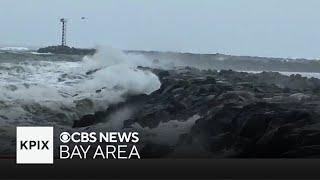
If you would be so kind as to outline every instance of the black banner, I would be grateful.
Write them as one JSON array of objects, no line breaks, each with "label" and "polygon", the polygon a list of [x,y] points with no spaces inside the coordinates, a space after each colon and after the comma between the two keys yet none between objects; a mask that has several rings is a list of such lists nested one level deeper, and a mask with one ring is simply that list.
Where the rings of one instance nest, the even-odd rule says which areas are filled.
[{"label": "black banner", "polygon": [[285,179],[320,178],[320,160],[312,159],[313,160],[299,159],[295,160],[291,159],[280,159],[276,160],[272,159],[254,159],[250,160],[246,159],[218,159],[214,160],[202,159],[158,159],[130,160],[55,160],[54,165],[17,165],[13,159],[1,160],[0,166],[1,172],[0,178],[9,178],[20,179],[20,178],[33,179],[104,179],[166,179],[170,178],[177,179],[261,179],[287,178]]}]

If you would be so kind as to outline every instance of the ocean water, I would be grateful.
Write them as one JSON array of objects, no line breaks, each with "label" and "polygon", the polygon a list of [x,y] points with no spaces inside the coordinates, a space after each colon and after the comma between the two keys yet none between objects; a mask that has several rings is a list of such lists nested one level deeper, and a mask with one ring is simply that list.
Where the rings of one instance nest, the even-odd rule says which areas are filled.
[{"label": "ocean water", "polygon": [[[23,120],[25,123],[34,118],[34,114],[38,111],[42,111],[42,113],[66,113],[72,119],[104,109],[110,104],[124,101],[125,96],[136,94],[148,94],[156,90],[160,87],[160,82],[157,76],[150,72],[137,69],[137,66],[144,64],[143,60],[133,58],[112,49],[104,53],[100,53],[91,57],[86,57],[75,62],[61,61],[40,61],[24,60],[8,62],[0,62],[0,103],[2,107],[0,111],[0,121],[18,121]],[[13,112],[11,108],[15,108],[15,113],[7,113]],[[34,109],[28,105],[34,105]]]},{"label": "ocean water", "polygon": [[[50,61],[56,55],[40,55],[29,52],[23,52],[23,54],[15,55],[6,51],[0,57],[0,146],[0,152],[5,152],[7,148],[16,146],[5,144],[10,142],[14,139],[15,128],[17,125],[22,126],[46,126],[50,125],[55,126],[55,129],[67,130],[71,129],[74,120],[78,119],[84,115],[93,113],[100,110],[105,110],[109,105],[124,101],[128,95],[143,94],[149,94],[160,88],[161,83],[156,75],[151,72],[138,69],[137,66],[147,64],[146,60],[132,56],[126,55],[119,51],[109,48],[94,55],[77,59],[79,60],[70,59],[55,61]],[[20,48],[14,53],[20,53],[26,49]]]}]

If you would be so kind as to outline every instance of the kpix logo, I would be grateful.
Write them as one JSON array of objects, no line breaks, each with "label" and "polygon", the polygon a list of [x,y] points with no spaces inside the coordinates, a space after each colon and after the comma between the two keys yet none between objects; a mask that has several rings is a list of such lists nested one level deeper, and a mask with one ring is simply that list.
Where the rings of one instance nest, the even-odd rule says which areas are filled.
[{"label": "kpix logo", "polygon": [[53,164],[53,127],[17,127],[17,135],[16,148],[17,164]]}]

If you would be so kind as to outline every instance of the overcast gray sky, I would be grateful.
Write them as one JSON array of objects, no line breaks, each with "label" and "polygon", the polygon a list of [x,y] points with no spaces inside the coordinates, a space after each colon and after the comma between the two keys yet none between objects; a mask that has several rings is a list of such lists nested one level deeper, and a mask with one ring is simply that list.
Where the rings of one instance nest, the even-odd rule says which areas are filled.
[{"label": "overcast gray sky", "polygon": [[[60,43],[60,34],[59,17],[65,17],[69,19],[68,28],[68,44],[77,47],[92,47],[98,45],[108,45],[122,49],[132,49],[191,52],[204,53],[222,53],[240,55],[251,55],[285,57],[320,57],[320,0],[314,0],[0,0],[0,45],[23,45],[42,46]],[[82,16],[87,17],[86,21],[81,19]]]}]

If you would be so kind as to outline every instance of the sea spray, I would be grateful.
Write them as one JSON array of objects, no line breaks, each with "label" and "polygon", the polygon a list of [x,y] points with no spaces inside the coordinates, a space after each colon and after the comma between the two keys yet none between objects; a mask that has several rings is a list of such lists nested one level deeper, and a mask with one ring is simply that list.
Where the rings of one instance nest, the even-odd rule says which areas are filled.
[{"label": "sea spray", "polygon": [[161,84],[157,76],[152,73],[148,71],[144,71],[137,68],[139,66],[151,66],[150,61],[143,59],[139,59],[135,56],[126,55],[120,51],[110,48],[106,50],[98,50],[98,53],[93,56],[89,57],[85,57],[82,63],[87,72],[89,71],[96,70],[91,79],[85,81],[82,88],[87,88],[86,91],[95,90],[104,86],[108,89],[114,88],[118,90],[121,89],[124,93],[141,94],[149,94],[154,91],[160,88]]},{"label": "sea spray", "polygon": [[[111,104],[125,101],[125,97],[129,95],[148,94],[160,88],[161,83],[156,75],[148,71],[144,71],[137,68],[139,66],[150,66],[150,62],[142,57],[129,55],[112,48],[100,48],[96,54],[92,56],[88,56],[77,62],[24,61],[18,63],[0,63],[0,72],[2,75],[0,79],[0,91],[2,95],[0,97],[1,105],[0,116],[1,120],[11,124],[21,120],[26,123],[34,125],[46,124],[48,121],[54,123],[71,122],[84,114],[93,113],[99,110],[104,110]],[[95,71],[89,75],[88,71]],[[8,113],[14,111],[15,113]]]}]

